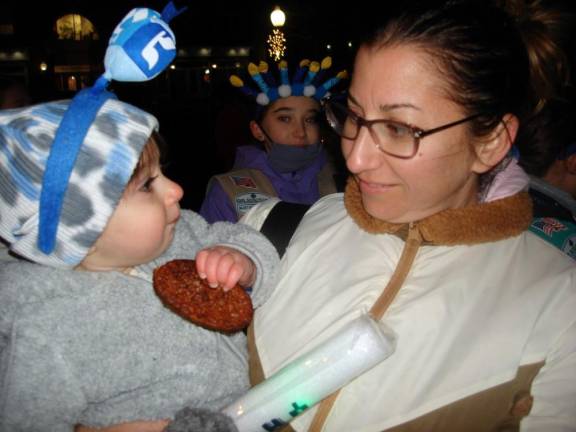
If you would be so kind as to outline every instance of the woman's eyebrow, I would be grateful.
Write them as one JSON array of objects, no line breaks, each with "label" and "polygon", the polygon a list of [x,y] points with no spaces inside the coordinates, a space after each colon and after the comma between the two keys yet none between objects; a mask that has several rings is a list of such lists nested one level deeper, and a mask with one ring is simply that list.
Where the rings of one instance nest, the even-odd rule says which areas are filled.
[{"label": "woman's eyebrow", "polygon": [[[409,108],[417,110],[421,110],[420,109],[414,105],[407,103],[395,103],[393,104],[382,104],[378,107],[380,112],[389,112],[398,109]],[[349,94],[348,97],[349,101],[351,102],[355,105],[359,107],[360,107],[360,105],[354,97],[353,95]]]},{"label": "woman's eyebrow", "polygon": [[419,111],[421,109],[409,103],[399,103],[397,104],[384,104],[379,106],[379,110],[382,112],[388,112],[399,109],[409,108],[414,109]]}]

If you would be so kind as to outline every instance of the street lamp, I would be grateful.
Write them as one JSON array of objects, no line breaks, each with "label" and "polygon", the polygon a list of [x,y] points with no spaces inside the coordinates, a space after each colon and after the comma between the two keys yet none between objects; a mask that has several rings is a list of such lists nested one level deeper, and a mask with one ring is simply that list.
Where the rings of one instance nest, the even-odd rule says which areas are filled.
[{"label": "street lamp", "polygon": [[286,20],[285,14],[279,6],[276,6],[272,13],[270,14],[270,18],[273,26],[276,27],[282,27],[285,23],[285,18]]},{"label": "street lamp", "polygon": [[284,55],[286,48],[286,41],[285,36],[279,28],[284,25],[286,19],[285,14],[279,6],[276,6],[270,15],[270,19],[273,26],[274,27],[271,34],[270,33],[267,40],[268,46],[268,53],[275,61],[279,61]]}]

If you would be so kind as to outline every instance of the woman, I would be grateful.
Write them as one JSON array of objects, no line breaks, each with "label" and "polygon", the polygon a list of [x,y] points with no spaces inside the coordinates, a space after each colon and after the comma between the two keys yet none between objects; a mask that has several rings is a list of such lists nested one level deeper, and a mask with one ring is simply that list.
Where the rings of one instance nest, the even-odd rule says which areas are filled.
[{"label": "woman", "polygon": [[319,100],[326,95],[328,89],[346,75],[344,71],[321,85],[318,81],[322,73],[331,66],[331,60],[328,56],[322,63],[303,61],[291,82],[288,81],[287,63],[283,61],[279,64],[282,81],[274,81],[266,63],[261,61],[260,67],[250,63],[249,73],[260,87],[259,94],[245,86],[240,77],[232,76],[231,82],[253,97],[257,107],[255,118],[248,125],[257,145],[242,146],[237,149],[235,162],[232,171],[213,177],[210,181],[205,199],[199,212],[209,223],[224,220],[235,222],[256,204],[275,196],[290,203],[311,204],[323,196],[337,191],[333,167],[322,142],[319,120],[320,110]]},{"label": "woman", "polygon": [[[394,355],[290,423],[297,431],[559,431],[576,430],[576,316],[575,267],[569,257],[527,231],[532,219],[531,202],[523,183],[505,193],[488,193],[495,177],[510,161],[508,154],[525,119],[544,103],[535,92],[543,83],[531,82],[527,49],[538,50],[538,45],[524,45],[516,23],[537,16],[538,4],[515,17],[485,1],[450,1],[403,9],[361,46],[357,54],[347,105],[327,102],[327,116],[341,137],[342,150],[351,174],[345,193],[323,198],[306,213],[284,256],[279,284],[270,300],[257,311],[251,332],[253,381],[267,377],[367,310],[393,328],[399,340]],[[260,221],[267,203],[247,214],[243,222]]]}]

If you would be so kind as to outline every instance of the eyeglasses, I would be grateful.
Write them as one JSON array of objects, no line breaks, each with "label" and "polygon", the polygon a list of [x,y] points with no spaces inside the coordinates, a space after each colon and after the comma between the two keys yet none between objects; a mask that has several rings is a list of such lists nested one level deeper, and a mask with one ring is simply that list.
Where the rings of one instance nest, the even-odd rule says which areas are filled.
[{"label": "eyeglasses", "polygon": [[482,114],[477,114],[429,130],[425,130],[395,121],[382,119],[368,120],[359,116],[340,103],[328,99],[323,102],[326,117],[331,128],[340,136],[345,139],[354,140],[358,137],[361,127],[365,126],[369,131],[378,149],[391,156],[403,159],[409,159],[415,156],[418,151],[420,140],[424,137],[464,123],[479,117]]}]

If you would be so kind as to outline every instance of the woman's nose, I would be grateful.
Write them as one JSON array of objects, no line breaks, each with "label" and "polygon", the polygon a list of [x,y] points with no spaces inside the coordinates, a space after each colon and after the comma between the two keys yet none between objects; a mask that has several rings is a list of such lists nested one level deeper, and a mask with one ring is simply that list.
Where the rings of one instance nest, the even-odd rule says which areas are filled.
[{"label": "woman's nose", "polygon": [[342,137],[342,147],[348,169],[353,173],[357,173],[376,168],[380,162],[381,153],[376,146],[370,132],[367,128],[362,127],[359,132],[357,137],[353,141]]}]

